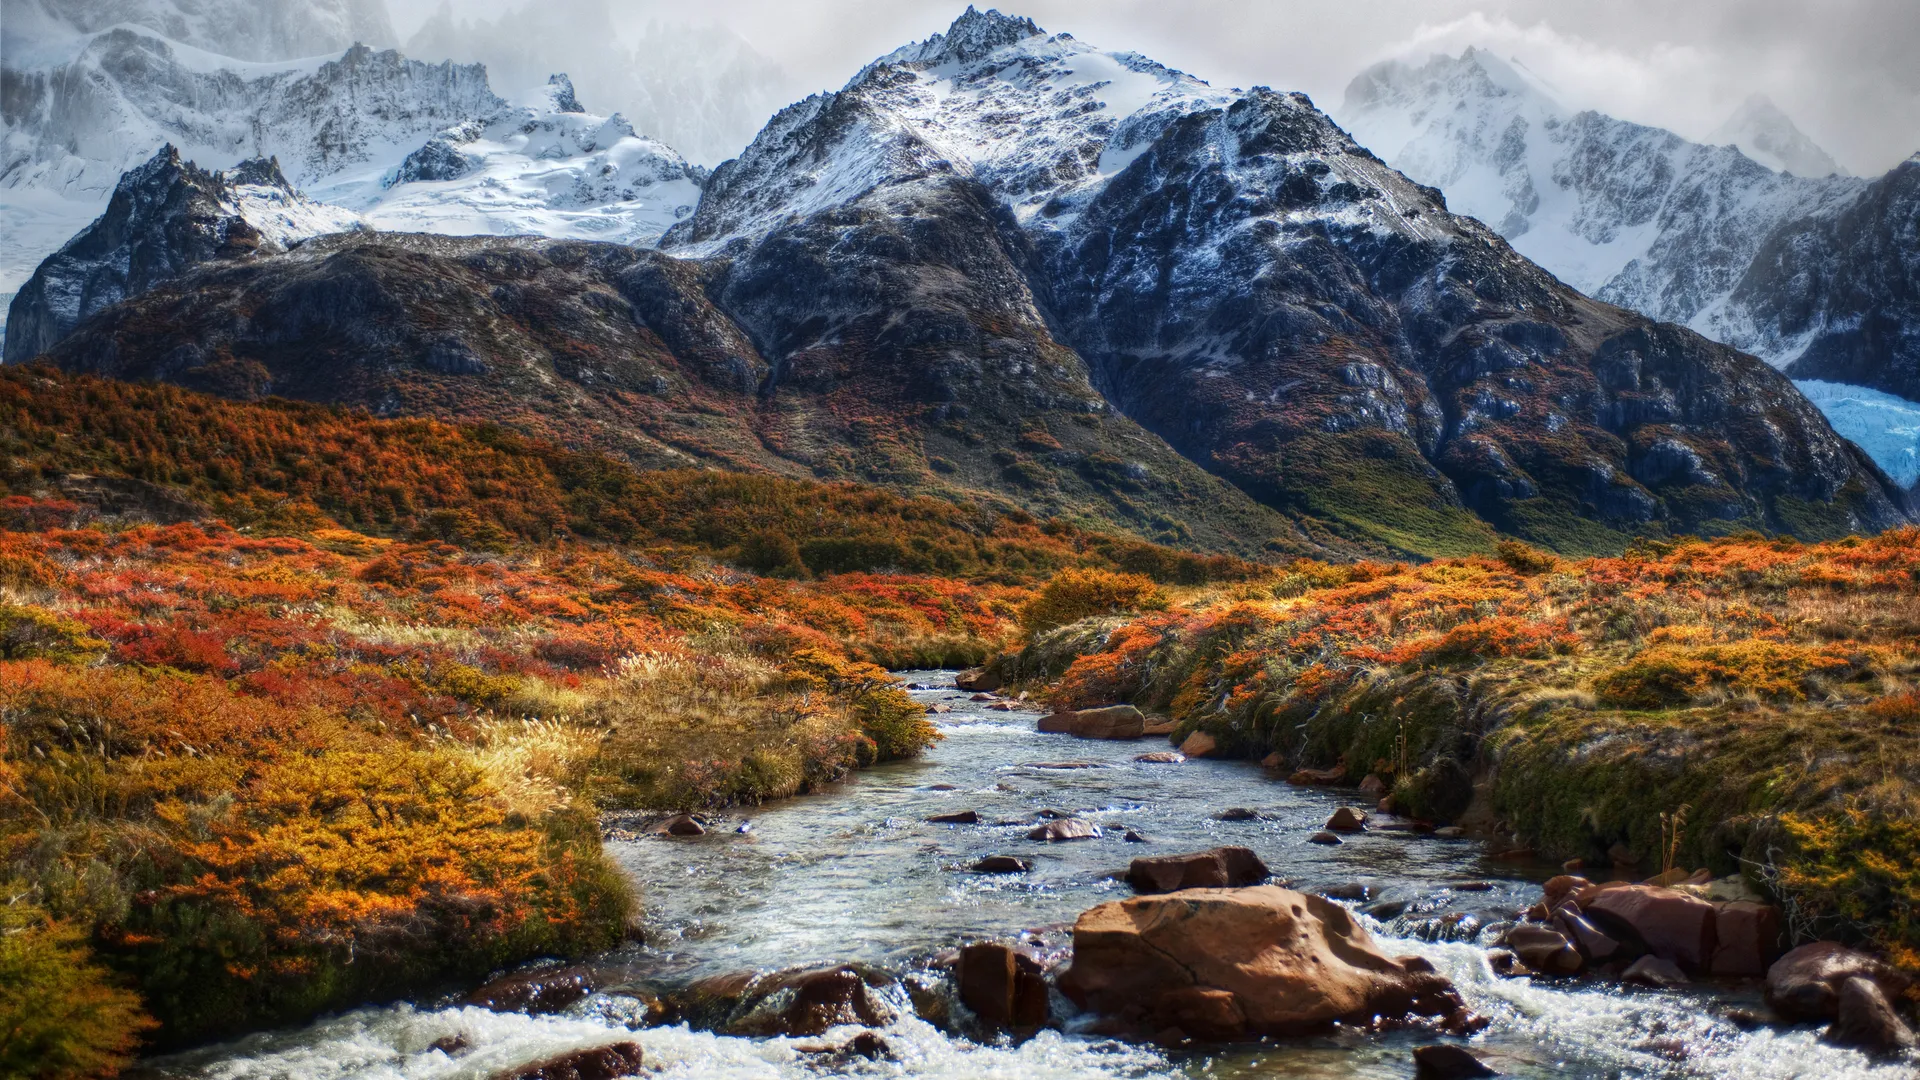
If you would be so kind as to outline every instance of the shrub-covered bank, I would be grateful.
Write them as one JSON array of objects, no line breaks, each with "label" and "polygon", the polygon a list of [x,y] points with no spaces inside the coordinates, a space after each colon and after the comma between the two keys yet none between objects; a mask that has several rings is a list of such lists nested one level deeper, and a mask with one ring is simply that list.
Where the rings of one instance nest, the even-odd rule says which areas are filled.
[{"label": "shrub-covered bank", "polygon": [[1446,559],[1422,565],[1294,563],[1267,580],[1204,589],[1165,610],[1099,615],[1036,634],[1024,649],[997,661],[1010,677],[1048,686],[1057,705],[1081,707],[1128,701],[1173,715],[1179,740],[1197,729],[1213,735],[1223,753],[1258,758],[1277,753],[1284,769],[1344,767],[1348,784],[1376,773],[1407,813],[1470,822],[1550,857],[1602,865],[1623,850],[1645,868],[1662,866],[1663,817],[1684,810],[1677,861],[1750,876],[1784,901],[1799,933],[1869,939],[1907,967],[1920,967],[1920,578],[1920,530],[1818,545],[1750,538],[1637,545],[1623,557],[1566,562],[1509,542],[1499,558]]},{"label": "shrub-covered bank", "polygon": [[[958,650],[979,656],[999,637],[1022,591],[941,580],[858,576],[804,583],[762,579],[699,560],[656,560],[638,551],[553,545],[487,552],[324,529],[305,537],[256,538],[213,524],[0,531],[0,851],[10,922],[0,966],[89,982],[93,991],[45,990],[77,1009],[66,1044],[123,1045],[143,1002],[163,1042],[180,1042],[298,1019],[314,1012],[485,972],[525,956],[587,953],[616,943],[629,913],[627,887],[600,854],[595,810],[609,806],[683,809],[788,795],[837,778],[860,764],[917,753],[935,734],[923,715],[863,654]],[[74,507],[15,497],[3,504],[16,523],[75,513]],[[54,1060],[36,1037],[0,1034],[0,1054]]]}]

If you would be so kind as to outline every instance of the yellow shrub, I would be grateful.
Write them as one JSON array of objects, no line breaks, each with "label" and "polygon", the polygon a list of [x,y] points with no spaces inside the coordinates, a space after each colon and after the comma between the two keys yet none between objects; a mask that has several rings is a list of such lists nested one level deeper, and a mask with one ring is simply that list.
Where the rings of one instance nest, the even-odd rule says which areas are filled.
[{"label": "yellow shrub", "polygon": [[1094,569],[1068,569],[1055,574],[1032,600],[1021,610],[1020,621],[1027,633],[1037,633],[1094,616],[1129,611],[1164,610],[1168,601],[1156,584],[1144,575],[1116,573]]}]

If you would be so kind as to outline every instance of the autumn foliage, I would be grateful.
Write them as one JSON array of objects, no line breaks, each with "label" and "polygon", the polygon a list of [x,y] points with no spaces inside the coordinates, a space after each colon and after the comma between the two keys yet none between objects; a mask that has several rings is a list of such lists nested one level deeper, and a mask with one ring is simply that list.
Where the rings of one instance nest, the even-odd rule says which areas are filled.
[{"label": "autumn foliage", "polygon": [[1910,856],[1920,839],[1920,529],[1817,545],[1754,537],[1638,544],[1622,557],[1567,561],[1506,543],[1495,558],[1457,558],[1421,564],[1290,564],[1263,580],[1211,587],[1162,612],[1042,630],[1022,651],[996,661],[1011,674],[1039,682],[1064,707],[1129,701],[1171,713],[1184,733],[1204,729],[1227,751],[1259,758],[1275,752],[1291,766],[1346,766],[1350,780],[1378,773],[1405,810],[1442,821],[1478,814],[1504,820],[1542,855],[1602,862],[1618,843],[1658,866],[1659,814],[1685,804],[1713,827],[1690,830],[1684,856],[1721,874],[1743,872],[1786,902],[1801,932],[1864,938],[1920,968],[1920,874]]}]

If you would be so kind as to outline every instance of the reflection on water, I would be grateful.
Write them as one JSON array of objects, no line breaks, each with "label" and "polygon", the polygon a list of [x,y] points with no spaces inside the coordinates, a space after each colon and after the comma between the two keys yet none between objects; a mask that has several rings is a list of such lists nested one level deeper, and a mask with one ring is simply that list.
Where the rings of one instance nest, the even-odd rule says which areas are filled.
[{"label": "reflection on water", "polygon": [[[1474,945],[1458,940],[1531,904],[1548,869],[1486,862],[1476,844],[1377,830],[1327,848],[1306,841],[1349,796],[1279,784],[1239,762],[1138,763],[1133,756],[1165,746],[1155,742],[1095,742],[1034,732],[1032,713],[993,712],[951,688],[951,675],[913,672],[904,678],[947,685],[914,696],[954,708],[939,720],[947,738],[921,761],[873,769],[832,791],[738,814],[706,836],[611,842],[608,850],[642,885],[651,943],[606,960],[632,978],[667,985],[708,974],[854,959],[901,969],[968,940],[1025,934],[1046,948],[1062,948],[1072,919],[1089,906],[1130,893],[1110,877],[1136,855],[1183,852],[1230,842],[1254,848],[1278,877],[1302,888],[1326,889],[1407,910],[1375,928],[1389,952],[1425,955],[1454,979],[1471,1005],[1495,1023],[1473,1043],[1509,1076],[1893,1080],[1913,1073],[1819,1045],[1816,1030],[1741,1032],[1721,1014],[1756,997],[1752,985],[1695,992],[1628,989],[1597,981],[1553,984],[1496,978]],[[895,1059],[826,1069],[798,1047],[821,1040],[748,1040],[664,1027],[628,1034],[626,1000],[599,994],[561,1016],[533,1018],[466,1008],[395,1007],[360,1010],[294,1031],[268,1034],[154,1063],[161,1075],[254,1080],[474,1080],[561,1051],[634,1036],[646,1047],[649,1075],[692,1078],[777,1078],[827,1075],[1044,1078],[1404,1078],[1411,1075],[1410,1049],[1432,1036],[1354,1032],[1205,1053],[1173,1053],[1051,1032],[1020,1046],[981,1046],[949,1038],[910,1015],[885,1032]],[[1070,813],[1101,825],[1100,839],[1044,845],[1024,837],[1042,812]],[[989,854],[1016,854],[1034,865],[1025,875],[978,875],[967,868]],[[979,825],[934,825],[926,817],[968,809],[979,812]],[[436,1040],[458,1035],[474,1048],[456,1058],[430,1048]],[[1235,806],[1258,810],[1258,820],[1227,822],[1213,816]]]}]

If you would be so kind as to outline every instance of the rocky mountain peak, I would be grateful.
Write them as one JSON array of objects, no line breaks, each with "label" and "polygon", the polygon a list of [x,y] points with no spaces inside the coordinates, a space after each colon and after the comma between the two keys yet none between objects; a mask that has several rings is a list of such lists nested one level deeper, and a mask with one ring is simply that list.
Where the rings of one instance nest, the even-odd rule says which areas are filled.
[{"label": "rocky mountain peak", "polygon": [[279,251],[314,236],[359,228],[361,220],[350,212],[310,201],[289,186],[276,159],[252,159],[226,172],[210,172],[187,160],[169,143],[121,178],[105,212],[38,267],[10,304],[4,358],[9,364],[30,359],[54,344],[86,317],[209,260],[242,258]]},{"label": "rocky mountain peak", "polygon": [[569,76],[563,73],[557,73],[550,76],[547,84],[554,111],[569,113],[586,113],[575,93],[573,84]]},{"label": "rocky mountain peak", "polygon": [[944,34],[936,35],[922,44],[916,59],[922,61],[950,60],[962,63],[970,63],[998,49],[1044,33],[1031,19],[1004,15],[994,8],[982,13],[970,4]]}]

